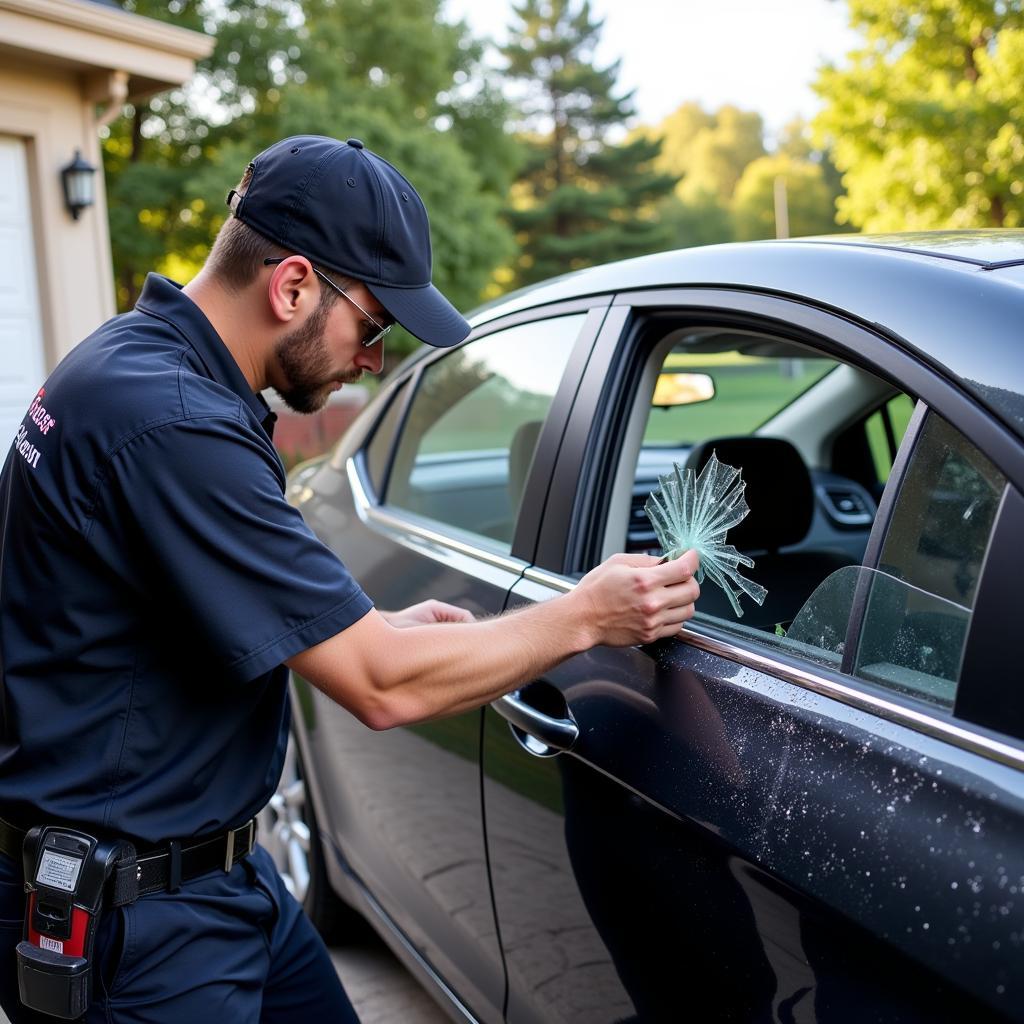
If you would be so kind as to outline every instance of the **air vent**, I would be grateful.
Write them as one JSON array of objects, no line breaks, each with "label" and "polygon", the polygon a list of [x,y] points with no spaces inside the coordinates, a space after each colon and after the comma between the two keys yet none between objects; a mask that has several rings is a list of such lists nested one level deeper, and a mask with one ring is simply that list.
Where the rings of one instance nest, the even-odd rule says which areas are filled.
[{"label": "air vent", "polygon": [[861,527],[871,525],[874,515],[874,510],[863,492],[850,487],[832,484],[817,488],[818,495],[825,510],[831,519],[844,526]]}]

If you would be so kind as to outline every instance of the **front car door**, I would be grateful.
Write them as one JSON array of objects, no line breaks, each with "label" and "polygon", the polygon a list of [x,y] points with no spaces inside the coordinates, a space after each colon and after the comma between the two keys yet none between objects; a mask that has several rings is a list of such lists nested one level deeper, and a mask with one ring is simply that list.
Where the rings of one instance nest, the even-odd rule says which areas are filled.
[{"label": "front car door", "polygon": [[[380,610],[399,609],[432,598],[467,608],[478,616],[499,615],[534,551],[537,517],[531,513],[546,492],[558,437],[606,306],[576,303],[549,310],[538,320],[522,315],[485,327],[459,348],[429,355],[398,375],[321,470],[303,484],[297,498],[311,527],[339,554]],[[454,1003],[484,1022],[501,1019],[504,977],[490,897],[481,819],[479,761],[482,711],[383,733],[372,733],[312,687],[296,679],[296,717],[320,826],[336,849],[335,878],[341,866],[393,934]]]},{"label": "front car door", "polygon": [[[495,901],[509,975],[509,1024],[689,1020],[952,1021],[1024,1017],[1020,960],[1024,934],[1023,722],[992,705],[1018,675],[998,601],[1021,568],[1019,450],[989,418],[931,371],[876,334],[829,313],[781,298],[693,289],[625,296],[613,304],[576,402],[557,470],[536,563],[513,590],[518,603],[549,599],[613,549],[652,547],[637,511],[667,461],[685,461],[704,444],[751,455],[753,476],[758,450],[780,453],[777,488],[764,476],[746,535],[769,585],[769,599],[738,617],[709,585],[684,636],[646,649],[591,650],[489,709],[485,729],[485,796]],[[649,408],[659,370],[709,372],[726,407]]]}]

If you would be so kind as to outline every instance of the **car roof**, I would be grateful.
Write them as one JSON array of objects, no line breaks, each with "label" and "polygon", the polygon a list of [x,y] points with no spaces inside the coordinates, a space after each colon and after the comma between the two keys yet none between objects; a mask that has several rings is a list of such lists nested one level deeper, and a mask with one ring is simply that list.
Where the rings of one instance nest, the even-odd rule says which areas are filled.
[{"label": "car roof", "polygon": [[960,383],[1024,438],[1024,354],[1019,341],[1024,317],[1024,229],[877,235],[846,235],[716,245],[664,252],[577,271],[517,291],[468,314],[474,329],[492,320],[523,310],[588,296],[691,287],[739,289],[784,296],[840,313],[882,331],[902,346]]}]

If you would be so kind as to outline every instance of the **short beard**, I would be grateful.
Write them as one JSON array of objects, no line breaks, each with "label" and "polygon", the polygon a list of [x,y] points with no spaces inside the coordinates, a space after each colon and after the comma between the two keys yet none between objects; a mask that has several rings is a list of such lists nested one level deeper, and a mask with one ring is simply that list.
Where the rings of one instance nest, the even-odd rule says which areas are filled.
[{"label": "short beard", "polygon": [[322,410],[330,398],[333,382],[352,383],[361,378],[361,371],[330,377],[331,356],[323,335],[328,315],[334,303],[332,297],[325,291],[317,307],[303,326],[281,338],[275,347],[275,354],[287,382],[287,389],[275,389],[288,407],[298,413],[311,414]]}]

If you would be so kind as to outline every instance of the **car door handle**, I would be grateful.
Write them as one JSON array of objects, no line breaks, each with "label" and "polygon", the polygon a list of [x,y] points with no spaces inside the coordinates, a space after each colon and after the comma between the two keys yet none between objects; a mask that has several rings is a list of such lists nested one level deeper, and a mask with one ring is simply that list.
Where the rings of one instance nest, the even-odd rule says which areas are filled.
[{"label": "car door handle", "polygon": [[577,741],[579,734],[578,725],[569,713],[567,718],[554,718],[538,710],[522,699],[517,690],[491,703],[491,707],[525,737],[516,736],[530,752],[540,756],[551,756],[557,753],[570,750]]}]

